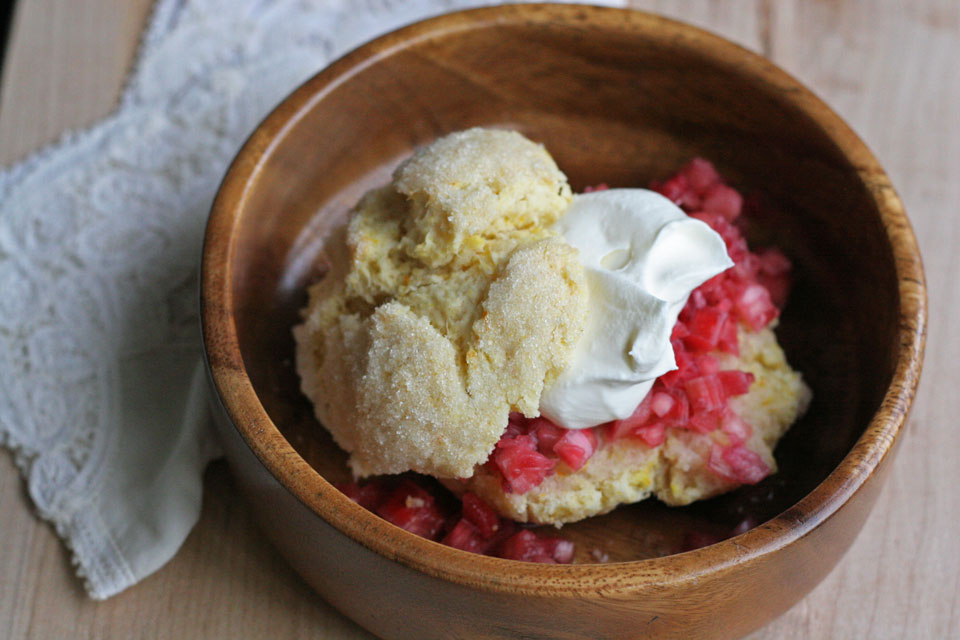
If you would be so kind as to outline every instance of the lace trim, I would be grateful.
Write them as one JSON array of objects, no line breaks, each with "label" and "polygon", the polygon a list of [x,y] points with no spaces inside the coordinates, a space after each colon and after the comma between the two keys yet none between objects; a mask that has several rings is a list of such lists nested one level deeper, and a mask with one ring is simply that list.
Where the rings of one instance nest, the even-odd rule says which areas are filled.
[{"label": "lace trim", "polygon": [[[198,518],[202,468],[218,451],[210,439],[205,413],[194,400],[204,380],[189,374],[199,361],[199,333],[195,300],[197,264],[206,216],[225,168],[247,135],[278,101],[334,57],[374,35],[429,15],[473,4],[454,0],[158,0],[140,45],[136,63],[114,113],[87,131],[70,133],[0,176],[0,441],[12,450],[40,516],[52,523],[71,551],[76,568],[91,596],[105,598],[138,581],[170,559]],[[169,420],[169,428],[156,428],[157,415]]]}]

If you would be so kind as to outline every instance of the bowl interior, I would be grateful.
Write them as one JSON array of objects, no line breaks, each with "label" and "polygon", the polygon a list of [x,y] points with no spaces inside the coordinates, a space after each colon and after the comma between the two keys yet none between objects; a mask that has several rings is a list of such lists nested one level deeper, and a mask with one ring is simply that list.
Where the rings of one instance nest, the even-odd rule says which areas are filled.
[{"label": "bowl interior", "polygon": [[762,522],[795,503],[826,478],[852,446],[878,408],[894,372],[899,301],[892,253],[872,197],[849,161],[813,120],[742,61],[714,57],[681,39],[643,35],[615,25],[500,20],[440,31],[380,51],[359,63],[349,57],[299,90],[307,104],[276,136],[243,200],[231,262],[236,330],[245,366],[265,411],[300,455],[331,482],[348,479],[345,457],[314,418],[294,371],[291,329],[298,321],[307,285],[323,275],[321,251],[324,238],[366,189],[386,182],[393,167],[416,147],[449,132],[477,125],[512,127],[545,144],[577,191],[603,181],[614,187],[642,186],[667,175],[695,155],[711,159],[732,184],[747,194],[762,194],[768,212],[749,221],[751,246],[777,245],[795,262],[796,284],[777,333],[792,365],[803,373],[814,392],[814,403],[776,449],[780,472],[756,486],[689,507],[672,509],[650,500],[563,528],[563,535],[579,543],[580,562],[590,562],[592,549],[601,549],[613,560],[641,559],[676,552],[687,532],[721,534],[748,516]]}]

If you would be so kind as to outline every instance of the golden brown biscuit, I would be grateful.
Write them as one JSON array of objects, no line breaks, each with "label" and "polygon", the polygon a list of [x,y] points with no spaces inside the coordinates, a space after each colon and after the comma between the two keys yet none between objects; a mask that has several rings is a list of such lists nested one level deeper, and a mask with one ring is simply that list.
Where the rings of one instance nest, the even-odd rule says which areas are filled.
[{"label": "golden brown biscuit", "polygon": [[547,227],[564,212],[572,196],[565,177],[544,149],[515,132],[475,129],[449,135],[421,150],[397,169],[392,184],[368,193],[358,205],[347,228],[339,230],[328,242],[329,273],[311,289],[303,323],[294,329],[302,391],[313,400],[317,417],[350,455],[349,465],[357,476],[413,470],[443,478],[466,477],[487,458],[506,427],[509,411],[536,416],[542,388],[565,367],[584,326],[586,294],[583,271],[575,250]]}]

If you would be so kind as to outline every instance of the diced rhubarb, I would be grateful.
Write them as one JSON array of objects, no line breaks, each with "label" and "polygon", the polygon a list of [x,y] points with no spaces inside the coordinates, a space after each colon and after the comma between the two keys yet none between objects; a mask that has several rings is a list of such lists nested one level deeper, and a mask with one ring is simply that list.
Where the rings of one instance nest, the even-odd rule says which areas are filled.
[{"label": "diced rhubarb", "polygon": [[526,449],[532,451],[536,451],[536,439],[532,436],[526,433],[510,437],[505,436],[500,439],[495,447],[498,449],[511,449],[515,448],[522,449]]},{"label": "diced rhubarb", "polygon": [[686,381],[685,387],[691,406],[693,414],[711,411],[725,406],[726,398],[719,377],[715,374],[702,376]]},{"label": "diced rhubarb", "polygon": [[729,303],[726,292],[723,288],[723,283],[726,278],[725,271],[708,280],[698,287],[698,290],[702,292],[706,300],[709,305],[725,305],[724,310],[729,311],[729,307],[725,307],[731,303]]},{"label": "diced rhubarb", "polygon": [[688,397],[684,389],[676,388],[665,389],[672,397],[674,401],[671,409],[661,418],[666,426],[676,426],[683,427],[688,420],[690,415],[690,406]]},{"label": "diced rhubarb", "polygon": [[723,453],[724,447],[718,444],[714,444],[711,449],[707,463],[707,468],[728,481],[737,481],[736,475],[730,465],[724,458]]},{"label": "diced rhubarb", "polygon": [[790,274],[772,275],[761,273],[757,274],[757,282],[767,290],[770,296],[771,301],[778,309],[782,309],[785,305],[792,285],[792,280]]},{"label": "diced rhubarb", "polygon": [[717,347],[720,351],[734,355],[739,355],[739,340],[737,324],[736,320],[728,317],[722,329],[717,342]]},{"label": "diced rhubarb", "polygon": [[674,371],[670,371],[662,375],[658,380],[667,387],[672,387],[683,381],[699,375],[693,356],[689,354],[682,341],[676,339],[671,341],[674,351],[675,360],[678,368]]},{"label": "diced rhubarb", "polygon": [[388,521],[410,532],[429,539],[435,539],[445,523],[445,519],[436,506],[434,497],[420,486],[410,480],[403,480],[382,505],[375,512]]},{"label": "diced rhubarb", "polygon": [[683,370],[679,368],[661,375],[661,377],[657,379],[668,388],[674,387],[682,381],[681,375]]},{"label": "diced rhubarb", "polygon": [[735,220],[741,214],[743,203],[743,198],[737,191],[730,187],[720,183],[708,187],[703,194],[701,206],[703,210],[720,214],[730,221]]},{"label": "diced rhubarb", "polygon": [[464,518],[476,527],[482,537],[487,538],[492,538],[500,529],[500,518],[488,504],[472,493],[467,492],[462,497],[462,513]]},{"label": "diced rhubarb", "polygon": [[651,187],[679,206],[683,207],[688,210],[698,209],[700,205],[700,199],[696,192],[691,186],[687,177],[681,174],[677,174],[665,182],[652,184]]},{"label": "diced rhubarb", "polygon": [[772,303],[768,290],[761,285],[756,283],[748,285],[737,291],[733,299],[734,309],[739,317],[743,321],[755,331],[758,331],[766,326],[779,315],[778,308]]},{"label": "diced rhubarb", "polygon": [[558,538],[539,538],[533,531],[522,529],[502,542],[496,551],[498,557],[514,560],[544,563],[568,563],[572,561],[574,548],[572,542]]},{"label": "diced rhubarb", "polygon": [[623,420],[615,420],[602,425],[606,440],[612,442],[628,436],[634,426],[628,420],[630,419],[625,419]]},{"label": "diced rhubarb", "polygon": [[481,536],[477,528],[465,518],[461,518],[445,537],[441,541],[442,544],[466,551],[477,553],[484,553],[490,546],[490,541]]},{"label": "diced rhubarb", "polygon": [[555,446],[565,434],[567,430],[562,428],[545,418],[537,418],[530,421],[529,426],[529,434],[536,438],[538,450],[545,455],[553,455]]},{"label": "diced rhubarb", "polygon": [[536,534],[529,530],[522,529],[502,542],[496,552],[499,557],[514,560],[534,562],[554,562],[552,558],[544,548]]},{"label": "diced rhubarb", "polygon": [[747,393],[755,378],[753,373],[736,370],[726,370],[718,372],[718,376],[726,396],[737,396]]},{"label": "diced rhubarb", "polygon": [[652,392],[651,395],[652,399],[651,404],[651,409],[654,414],[661,418],[668,414],[677,401],[667,392]]},{"label": "diced rhubarb", "polygon": [[689,214],[689,217],[700,220],[708,225],[726,241],[731,235],[731,228],[735,233],[736,230],[723,215],[716,212],[706,211],[697,211]]},{"label": "diced rhubarb", "polygon": [[675,324],[672,330],[671,335],[671,341],[684,338],[690,333],[683,321],[678,320]]},{"label": "diced rhubarb", "polygon": [[715,349],[729,314],[716,306],[705,306],[696,310],[687,324],[689,335],[683,339],[686,347],[692,350],[705,352]]},{"label": "diced rhubarb", "polygon": [[597,438],[592,429],[578,429],[567,431],[554,447],[554,451],[560,459],[564,461],[572,470],[579,470],[594,453],[598,444]]},{"label": "diced rhubarb", "polygon": [[361,485],[355,482],[343,483],[338,483],[334,486],[352,500],[368,510],[375,511],[383,502],[386,498],[388,493],[383,483],[374,481]]},{"label": "diced rhubarb", "polygon": [[726,272],[727,278],[736,282],[743,283],[747,283],[752,281],[756,277],[759,266],[759,262],[754,254],[748,253],[736,261],[736,264]]},{"label": "diced rhubarb", "polygon": [[738,228],[732,224],[723,214],[711,211],[700,211],[690,214],[690,217],[703,221],[719,234],[726,244],[729,257],[736,263],[742,262],[749,254],[746,242]]},{"label": "diced rhubarb", "polygon": [[742,444],[735,444],[725,447],[716,445],[712,448],[707,467],[728,480],[742,484],[755,484],[770,474],[770,469],[760,455],[747,448]]},{"label": "diced rhubarb", "polygon": [[[434,540],[440,539],[441,543],[465,551],[489,555],[495,548],[498,553],[506,541],[516,536],[518,526],[513,521],[499,517],[488,504],[472,493],[462,495],[462,509],[460,514],[446,518],[436,504],[436,497],[411,479],[402,479],[397,485],[396,480],[376,478],[361,485],[357,483],[342,483],[335,485],[349,497],[364,506],[377,505],[373,511],[386,520],[417,535]],[[538,562],[563,563],[572,561],[575,543],[559,538],[539,538],[530,531],[509,545],[507,552],[525,557],[517,558]]]},{"label": "diced rhubarb", "polygon": [[695,360],[698,370],[701,375],[711,375],[719,373],[719,362],[716,357],[708,354],[703,354],[696,357]]},{"label": "diced rhubarb", "polygon": [[516,533],[519,527],[514,521],[505,518],[501,518],[499,526],[499,529],[493,538],[491,538],[491,547],[486,553],[489,555],[496,555],[495,551],[504,541]]},{"label": "diced rhubarb", "polygon": [[664,392],[669,394],[673,403],[665,418],[661,419],[652,411],[653,397],[661,391],[649,393],[640,404],[631,416],[625,419],[611,422],[606,425],[606,436],[608,440],[614,441],[624,437],[638,438],[651,447],[659,446],[665,439],[666,420],[672,420],[670,416],[688,409],[681,406],[676,398],[683,396],[685,402],[685,396],[681,390],[668,390]]},{"label": "diced rhubarb", "polygon": [[573,542],[559,537],[541,537],[540,540],[545,551],[557,564],[567,564],[573,561],[575,546]]},{"label": "diced rhubarb", "polygon": [[770,469],[760,455],[740,444],[724,448],[722,453],[723,457],[735,474],[738,481],[744,484],[757,484],[770,473]]},{"label": "diced rhubarb", "polygon": [[516,412],[511,412],[508,417],[508,425],[502,438],[510,438],[527,434],[529,421],[527,419],[523,414]]},{"label": "diced rhubarb", "polygon": [[699,374],[694,358],[682,343],[682,341],[672,341],[676,363],[677,363],[679,376],[681,380],[686,380],[695,377]]},{"label": "diced rhubarb", "polygon": [[[708,306],[708,302],[703,292],[699,289],[695,289],[691,294],[688,300],[688,306],[693,310],[698,310]],[[688,330],[693,331],[688,323]]]},{"label": "diced rhubarb", "polygon": [[532,437],[524,435],[511,438],[503,438],[498,442],[492,457],[504,480],[504,490],[509,493],[523,494],[542,483],[543,479],[554,469],[554,462],[536,450],[536,445]]},{"label": "diced rhubarb", "polygon": [[702,412],[693,414],[688,421],[687,428],[696,432],[706,434],[715,431],[720,425],[721,417],[719,409],[714,411]]},{"label": "diced rhubarb", "polygon": [[691,188],[700,193],[704,192],[709,187],[720,181],[720,177],[713,165],[708,161],[699,157],[693,159],[678,172],[686,178]]},{"label": "diced rhubarb", "polygon": [[614,421],[614,429],[618,435],[627,432],[634,427],[643,425],[650,418],[652,411],[651,405],[652,401],[649,392],[644,399],[638,406],[630,417],[620,420]]},{"label": "diced rhubarb", "polygon": [[747,423],[728,407],[721,412],[720,425],[721,429],[729,438],[732,444],[742,444],[746,442],[752,434],[752,427]]},{"label": "diced rhubarb", "polygon": [[649,447],[656,447],[660,445],[665,441],[666,433],[666,426],[661,420],[632,428],[628,436],[640,439]]}]

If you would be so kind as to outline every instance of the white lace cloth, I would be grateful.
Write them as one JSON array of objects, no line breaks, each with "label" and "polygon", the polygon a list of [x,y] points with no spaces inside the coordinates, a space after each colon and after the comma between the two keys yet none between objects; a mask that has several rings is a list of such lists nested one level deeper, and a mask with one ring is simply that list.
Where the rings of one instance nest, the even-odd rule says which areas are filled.
[{"label": "white lace cloth", "polygon": [[196,279],[203,228],[216,188],[232,157],[252,129],[281,98],[336,56],[369,38],[415,19],[476,3],[450,0],[158,0],[142,43],[139,58],[115,113],[89,130],[75,134],[0,175],[0,441],[11,448],[40,516],[52,523],[69,548],[90,596],[106,599],[152,573],[172,557],[200,515],[203,467],[220,453],[208,423],[196,306]]}]

